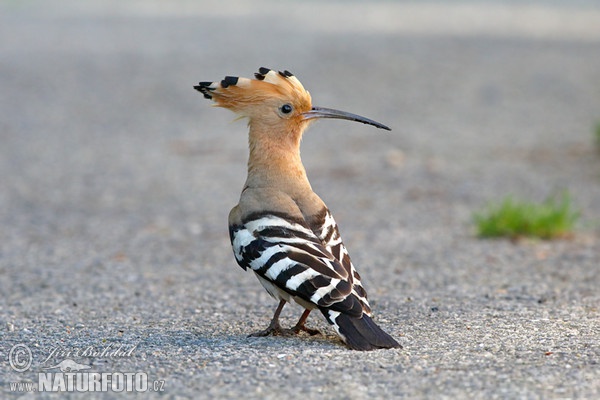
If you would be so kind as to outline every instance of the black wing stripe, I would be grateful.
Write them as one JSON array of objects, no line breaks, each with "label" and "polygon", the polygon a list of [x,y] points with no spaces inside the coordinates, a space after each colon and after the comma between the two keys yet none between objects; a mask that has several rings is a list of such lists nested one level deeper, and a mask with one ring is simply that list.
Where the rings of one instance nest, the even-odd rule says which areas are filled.
[{"label": "black wing stripe", "polygon": [[314,257],[327,258],[331,258],[330,254],[324,251],[323,245],[317,245],[306,243],[293,243],[293,247]]},{"label": "black wing stripe", "polygon": [[291,260],[305,265],[320,274],[338,279],[343,279],[345,271],[339,262],[332,260],[322,258],[318,258],[306,253],[293,251],[289,251],[287,255]]},{"label": "black wing stripe", "polygon": [[287,258],[287,254],[284,252],[276,252],[276,253],[269,257],[269,259],[263,264],[258,268],[253,268],[256,272],[262,276],[266,276],[266,275],[268,271],[274,264]]},{"label": "black wing stripe", "polygon": [[266,241],[260,238],[253,241],[248,245],[242,248],[242,252],[241,253],[244,258],[249,262],[253,261],[261,257],[266,249],[277,245],[277,243]]},{"label": "black wing stripe", "polygon": [[316,242],[315,238],[297,230],[293,230],[285,227],[273,226],[275,227],[267,227],[257,232],[257,235],[264,237],[272,238],[291,239],[297,239],[310,242]]},{"label": "black wing stripe", "polygon": [[325,234],[322,238],[322,241],[325,243],[329,243],[333,238],[335,234],[337,240],[337,236],[339,236],[339,232],[336,236],[337,231],[337,227],[332,226],[331,225]]},{"label": "black wing stripe", "polygon": [[299,264],[295,264],[280,272],[277,276],[274,281],[279,287],[287,287],[287,283],[291,277],[298,275],[306,271],[306,266]]},{"label": "black wing stripe", "polygon": [[[347,282],[343,282],[350,287],[349,289],[342,285],[343,287],[338,286],[327,295],[323,297],[323,303],[326,304],[328,309],[341,312],[352,316],[359,317],[363,314],[363,307],[359,299],[351,295],[344,295],[343,293],[347,290],[352,290],[352,287]],[[339,296],[343,297],[340,300]]]},{"label": "black wing stripe", "polygon": [[262,211],[258,212],[254,212],[249,214],[242,219],[242,223],[245,225],[253,221],[259,220],[263,218],[274,219],[278,219],[285,222],[287,224],[297,224],[303,227],[308,228],[305,220],[301,218],[294,217],[286,213],[280,212],[269,212]]}]

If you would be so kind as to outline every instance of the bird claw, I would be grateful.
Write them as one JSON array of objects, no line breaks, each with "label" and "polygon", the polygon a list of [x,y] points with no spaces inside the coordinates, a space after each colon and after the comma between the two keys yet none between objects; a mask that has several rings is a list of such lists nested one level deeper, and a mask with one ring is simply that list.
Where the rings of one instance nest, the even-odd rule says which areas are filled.
[{"label": "bird claw", "polygon": [[260,331],[249,334],[248,337],[265,337],[270,335],[274,336],[278,336],[287,337],[298,335],[302,331],[306,332],[312,336],[317,335],[322,333],[318,329],[312,329],[308,328],[303,325],[297,325],[290,329],[283,328],[277,324],[278,325],[271,325],[265,329]]},{"label": "bird claw", "polygon": [[272,335],[273,336],[291,336],[295,333],[290,329],[286,329],[279,327],[268,327],[267,329],[252,333],[247,336],[250,337],[264,337]]},{"label": "bird claw", "polygon": [[313,329],[305,327],[307,326],[301,325],[296,325],[290,330],[296,335],[303,331],[307,333],[311,336],[319,335],[322,333],[317,329]]},{"label": "bird claw", "polygon": [[265,329],[257,332],[252,333],[247,337],[263,337],[271,335],[276,336],[291,336],[291,330],[282,328],[278,322],[271,322],[269,326]]}]

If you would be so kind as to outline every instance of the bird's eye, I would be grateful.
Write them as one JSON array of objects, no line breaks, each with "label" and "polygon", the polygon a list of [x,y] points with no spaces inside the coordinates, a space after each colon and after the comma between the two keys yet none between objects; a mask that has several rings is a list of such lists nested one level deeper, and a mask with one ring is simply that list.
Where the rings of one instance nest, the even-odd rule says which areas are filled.
[{"label": "bird's eye", "polygon": [[280,109],[283,114],[288,114],[292,112],[293,108],[291,104],[283,104]]}]

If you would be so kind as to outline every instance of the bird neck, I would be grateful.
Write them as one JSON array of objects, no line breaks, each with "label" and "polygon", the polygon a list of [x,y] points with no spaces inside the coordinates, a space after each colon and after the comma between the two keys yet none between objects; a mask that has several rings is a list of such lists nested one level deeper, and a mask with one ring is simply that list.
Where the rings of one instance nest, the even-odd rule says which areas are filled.
[{"label": "bird neck", "polygon": [[245,188],[274,188],[285,192],[294,197],[299,192],[306,190],[312,191],[303,165],[300,156],[300,140],[302,135],[302,131],[286,131],[282,132],[273,127],[256,125],[251,123],[249,135],[249,148],[248,175]]}]

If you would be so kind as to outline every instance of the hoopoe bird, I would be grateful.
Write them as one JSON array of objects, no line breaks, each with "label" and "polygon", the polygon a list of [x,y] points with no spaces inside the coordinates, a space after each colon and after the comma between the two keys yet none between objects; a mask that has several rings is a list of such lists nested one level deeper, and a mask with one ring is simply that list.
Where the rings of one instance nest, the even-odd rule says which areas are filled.
[{"label": "hoopoe bird", "polygon": [[[333,118],[351,120],[390,130],[387,126],[361,116],[337,110],[312,106],[310,94],[290,71],[279,72],[261,67],[254,79],[226,76],[223,80],[214,82],[200,82],[195,88],[218,106],[226,108],[249,120],[249,154],[247,178],[238,203],[229,213],[229,234],[236,262],[245,270],[251,269],[269,294],[280,302],[268,328],[249,336],[285,335],[305,331],[312,335],[320,332],[305,327],[310,311],[318,309],[348,347],[355,350],[367,350],[402,347],[399,343],[386,333],[373,321],[366,291],[343,243],[336,222],[323,201],[313,192],[300,157],[300,144],[303,133],[311,122],[319,118]],[[292,300],[306,309],[293,329],[283,329],[279,323],[279,317],[284,305]]]}]

